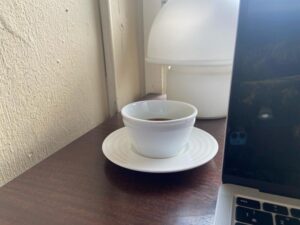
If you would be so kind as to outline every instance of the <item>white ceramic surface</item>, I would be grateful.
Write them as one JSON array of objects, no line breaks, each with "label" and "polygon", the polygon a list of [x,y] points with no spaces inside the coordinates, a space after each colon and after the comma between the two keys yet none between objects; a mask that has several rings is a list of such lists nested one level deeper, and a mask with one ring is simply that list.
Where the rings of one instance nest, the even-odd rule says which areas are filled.
[{"label": "white ceramic surface", "polygon": [[213,119],[226,117],[227,115],[231,81],[231,76],[232,66],[219,66],[193,67],[173,66],[167,71],[166,88],[167,98],[170,100],[184,101],[193,104],[198,110],[197,118]]},{"label": "white ceramic surface", "polygon": [[169,0],[157,14],[154,20],[149,34],[146,61],[164,65],[231,65],[233,60],[239,4],[239,0]]},{"label": "white ceramic surface", "polygon": [[124,127],[110,134],[104,141],[102,147],[103,152],[107,159],[120,166],[131,170],[143,172],[156,173],[164,173],[177,172],[191,169],[202,165],[213,159],[218,150],[218,144],[214,137],[202,130],[197,128],[193,128],[191,135],[185,148],[177,155],[170,158],[160,159],[148,158],[136,153],[129,137],[127,128]]},{"label": "white ceramic surface", "polygon": [[[146,101],[134,102],[122,108],[121,112],[125,126],[128,128],[128,133],[137,152],[147,157],[158,158],[163,158],[172,157],[179,153],[185,146],[192,130],[197,113],[196,107],[186,103],[177,101],[159,100],[148,100]],[[171,120],[161,121],[149,121],[154,118],[166,118]]]}]

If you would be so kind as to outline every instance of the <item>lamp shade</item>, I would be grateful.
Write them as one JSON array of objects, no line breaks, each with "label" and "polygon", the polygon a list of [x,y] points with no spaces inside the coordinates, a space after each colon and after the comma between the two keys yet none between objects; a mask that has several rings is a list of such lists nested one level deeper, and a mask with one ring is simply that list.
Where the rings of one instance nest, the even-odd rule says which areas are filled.
[{"label": "lamp shade", "polygon": [[171,65],[228,65],[232,64],[233,59],[237,21],[239,2],[238,0],[169,0],[162,8],[157,15],[152,25],[149,36],[146,61],[153,63]]}]

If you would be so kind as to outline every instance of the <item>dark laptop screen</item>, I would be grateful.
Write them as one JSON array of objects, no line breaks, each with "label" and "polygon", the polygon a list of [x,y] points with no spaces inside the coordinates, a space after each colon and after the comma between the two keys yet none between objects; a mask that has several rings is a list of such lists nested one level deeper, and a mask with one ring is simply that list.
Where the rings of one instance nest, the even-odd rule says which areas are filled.
[{"label": "dark laptop screen", "polygon": [[257,181],[300,188],[300,0],[241,0],[241,4],[234,64],[229,112],[227,129],[224,168],[223,174]]}]

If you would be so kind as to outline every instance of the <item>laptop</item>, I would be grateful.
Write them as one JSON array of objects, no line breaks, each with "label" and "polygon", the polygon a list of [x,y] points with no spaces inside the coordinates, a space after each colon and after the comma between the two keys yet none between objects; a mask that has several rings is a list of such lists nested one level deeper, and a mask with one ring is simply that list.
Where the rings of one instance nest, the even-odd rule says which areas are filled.
[{"label": "laptop", "polygon": [[224,159],[222,177],[222,184],[219,190],[214,225],[243,225],[248,224],[271,225],[300,225],[300,0],[240,0],[240,6],[230,99],[225,144]]}]

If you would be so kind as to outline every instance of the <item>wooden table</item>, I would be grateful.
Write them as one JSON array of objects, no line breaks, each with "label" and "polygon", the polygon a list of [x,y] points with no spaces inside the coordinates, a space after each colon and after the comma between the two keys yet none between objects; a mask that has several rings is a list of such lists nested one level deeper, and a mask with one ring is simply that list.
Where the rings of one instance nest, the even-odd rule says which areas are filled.
[{"label": "wooden table", "polygon": [[221,182],[221,168],[223,152],[223,143],[225,124],[225,119],[206,121],[197,121],[196,126],[208,131],[218,140],[220,148],[216,157],[204,166],[188,171],[170,174],[150,174],[131,171],[117,166],[109,162],[102,153],[101,148],[102,143],[106,136],[123,125],[120,115],[118,114],[32,168],[0,189],[0,225],[111,225],[188,225],[211,224],[213,219],[218,187]]}]

